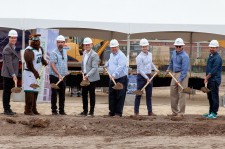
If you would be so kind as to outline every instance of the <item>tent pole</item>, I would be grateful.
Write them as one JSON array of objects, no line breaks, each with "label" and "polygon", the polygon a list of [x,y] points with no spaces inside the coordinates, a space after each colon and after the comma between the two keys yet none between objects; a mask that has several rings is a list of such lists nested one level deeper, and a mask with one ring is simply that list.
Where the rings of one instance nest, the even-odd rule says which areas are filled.
[{"label": "tent pole", "polygon": [[192,46],[193,38],[192,40],[193,32],[191,32],[190,37],[190,51],[189,55],[190,59],[190,76],[191,78],[192,66]]},{"label": "tent pole", "polygon": [[130,51],[130,34],[127,34],[127,66],[129,69],[129,65]]}]

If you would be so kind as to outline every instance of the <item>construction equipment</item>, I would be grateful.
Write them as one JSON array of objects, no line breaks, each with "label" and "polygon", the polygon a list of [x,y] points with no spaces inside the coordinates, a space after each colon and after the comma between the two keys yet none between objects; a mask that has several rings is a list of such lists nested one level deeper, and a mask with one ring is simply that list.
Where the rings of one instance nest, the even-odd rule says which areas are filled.
[{"label": "construction equipment", "polygon": [[58,86],[59,83],[63,80],[65,76],[63,76],[61,81],[60,79],[56,84],[54,83],[52,83],[50,84],[51,88],[56,89],[60,89]]},{"label": "construction equipment", "polygon": [[15,85],[16,86],[12,88],[11,91],[12,92],[16,93],[20,93],[22,89],[19,87],[17,87],[17,81],[14,81]]},{"label": "construction equipment", "polygon": [[190,94],[191,92],[191,88],[190,87],[184,88],[183,87],[173,75],[170,71],[168,72],[169,74],[181,88],[183,90],[181,92]]},{"label": "construction equipment", "polygon": [[144,90],[153,79],[158,73],[159,72],[155,72],[155,73],[151,78],[149,81],[149,82],[146,83],[144,87],[140,90],[137,90],[133,92],[133,94],[140,95],[142,95]]},{"label": "construction equipment", "polygon": [[210,91],[207,87],[207,83],[205,83],[205,87],[201,87],[201,89],[200,90],[205,93],[211,92]]},{"label": "construction equipment", "polygon": [[[39,88],[37,87],[41,87],[39,86],[40,80],[40,78],[38,78],[37,80],[36,78],[36,83],[31,84],[30,87],[32,87],[34,89]],[[45,66],[42,66],[41,70],[40,70],[39,75],[41,78],[42,73],[44,70]]]},{"label": "construction equipment", "polygon": [[112,88],[116,90],[122,90],[123,88],[123,84],[119,82],[116,83],[115,81],[110,74],[107,69],[108,68],[104,68],[108,74],[109,76],[112,80],[114,84],[114,86]]},{"label": "construction equipment", "polygon": [[84,73],[81,71],[83,79],[82,80],[80,84],[82,86],[86,86],[90,85],[90,84],[89,80],[85,79],[84,78]]}]

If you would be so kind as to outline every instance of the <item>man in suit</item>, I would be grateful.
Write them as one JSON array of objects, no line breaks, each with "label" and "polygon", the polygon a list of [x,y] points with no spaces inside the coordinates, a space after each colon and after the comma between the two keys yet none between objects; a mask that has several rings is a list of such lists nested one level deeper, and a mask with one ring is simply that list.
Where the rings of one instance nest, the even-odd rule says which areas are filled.
[{"label": "man in suit", "polygon": [[[99,57],[97,53],[93,50],[92,51],[93,44],[92,40],[88,37],[86,37],[83,42],[84,47],[85,51],[84,51],[82,63],[81,65],[82,71],[84,74],[83,80],[87,80],[90,81],[90,85],[82,87],[82,94],[83,108],[83,112],[80,113],[80,115],[87,116],[87,115],[92,116],[94,115],[95,101],[95,93],[96,81],[100,80],[99,72],[98,71],[98,67]],[[88,114],[88,93],[89,91],[90,101],[90,110]]]},{"label": "man in suit", "polygon": [[3,62],[1,74],[3,78],[3,102],[4,114],[7,115],[12,115],[17,114],[11,110],[10,106],[10,102],[11,90],[14,86],[14,81],[16,82],[18,81],[17,77],[19,69],[19,57],[16,51],[15,50],[15,43],[16,45],[18,35],[16,31],[14,30],[10,30],[8,34],[9,39],[9,43],[4,47],[3,52]]}]

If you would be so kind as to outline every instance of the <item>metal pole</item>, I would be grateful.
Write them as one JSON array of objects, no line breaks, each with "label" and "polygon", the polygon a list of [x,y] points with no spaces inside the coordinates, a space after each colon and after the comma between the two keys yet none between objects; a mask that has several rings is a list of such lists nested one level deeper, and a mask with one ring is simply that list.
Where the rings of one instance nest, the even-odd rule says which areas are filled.
[{"label": "metal pole", "polygon": [[25,30],[22,30],[22,49],[25,49]]},{"label": "metal pole", "polygon": [[127,34],[127,67],[129,68],[130,52],[130,34]]},{"label": "metal pole", "polygon": [[190,55],[189,53],[190,61],[190,76],[191,78],[192,66],[192,39],[193,41],[192,37],[193,33],[191,31],[190,38]]}]

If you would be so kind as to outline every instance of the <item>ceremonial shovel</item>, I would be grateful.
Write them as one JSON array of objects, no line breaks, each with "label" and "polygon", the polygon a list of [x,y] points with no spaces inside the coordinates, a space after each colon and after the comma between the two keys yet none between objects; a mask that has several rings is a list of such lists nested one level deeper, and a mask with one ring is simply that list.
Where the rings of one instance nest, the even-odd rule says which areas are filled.
[{"label": "ceremonial shovel", "polygon": [[[34,84],[34,83],[29,86],[35,89],[39,87],[39,84],[38,86],[40,79],[39,77],[37,80],[36,78],[36,84]],[[43,71],[45,67],[46,66],[42,66],[42,67],[39,74],[41,78],[41,76]]]},{"label": "ceremonial shovel", "polygon": [[205,87],[201,87],[201,89],[200,90],[205,93],[211,92],[210,91],[207,87],[207,83],[205,83]]},{"label": "ceremonial shovel", "polygon": [[112,77],[112,80],[114,84],[114,86],[112,88],[116,90],[122,90],[123,88],[123,84],[119,82],[116,83],[115,81],[110,74],[106,68],[105,69],[108,74],[111,79]]},{"label": "ceremonial shovel", "polygon": [[190,94],[191,92],[191,88],[190,87],[184,88],[183,87],[173,75],[171,72],[168,72],[175,81],[181,88],[183,93],[187,93]]},{"label": "ceremonial shovel", "polygon": [[90,84],[89,80],[84,80],[84,73],[81,71],[83,79],[82,80],[80,84],[82,86],[86,86],[90,85]]},{"label": "ceremonial shovel", "polygon": [[19,87],[17,87],[17,83],[18,82],[14,81],[15,85],[16,86],[12,88],[11,91],[12,92],[16,93],[20,93],[22,89]]},{"label": "ceremonial shovel", "polygon": [[146,83],[144,87],[140,90],[137,90],[133,92],[133,94],[140,95],[144,94],[143,93],[143,91],[147,86],[150,82],[151,84],[151,82],[153,79],[157,74],[157,72],[155,72],[155,74],[151,77],[149,82]]},{"label": "ceremonial shovel", "polygon": [[58,84],[62,81],[65,76],[63,76],[61,81],[60,79],[56,84],[54,83],[49,84],[51,85],[51,88],[56,89],[60,89],[58,86]]}]

